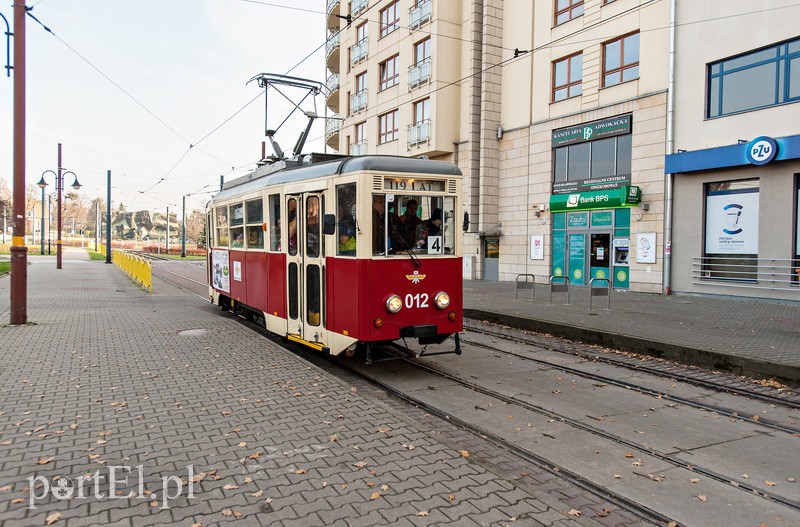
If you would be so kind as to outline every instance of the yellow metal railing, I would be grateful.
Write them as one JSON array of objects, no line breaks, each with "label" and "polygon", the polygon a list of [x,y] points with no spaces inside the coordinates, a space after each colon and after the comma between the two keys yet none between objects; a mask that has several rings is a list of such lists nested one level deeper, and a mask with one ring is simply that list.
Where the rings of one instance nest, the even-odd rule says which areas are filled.
[{"label": "yellow metal railing", "polygon": [[121,269],[135,282],[152,296],[152,262],[150,259],[138,256],[119,249],[112,249],[112,262]]}]

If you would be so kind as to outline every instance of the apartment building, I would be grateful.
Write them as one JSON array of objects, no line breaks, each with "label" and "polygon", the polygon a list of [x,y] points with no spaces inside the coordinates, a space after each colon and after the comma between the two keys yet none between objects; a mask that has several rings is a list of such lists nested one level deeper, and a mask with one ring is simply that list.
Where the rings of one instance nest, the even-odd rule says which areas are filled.
[{"label": "apartment building", "polygon": [[[788,0],[779,0],[766,7],[739,0],[721,3],[710,0],[354,0],[347,2],[328,0],[329,110],[327,144],[337,152],[423,156],[455,162],[465,175],[463,203],[469,214],[464,251],[464,278],[513,281],[519,274],[534,274],[539,282],[553,278],[578,286],[611,284],[614,288],[656,293],[677,291],[785,298],[797,293],[800,241],[798,166],[797,106],[799,70],[797,31],[791,26],[799,10]],[[727,219],[727,214],[708,212],[729,194],[746,195],[748,205],[761,201],[757,223],[740,214],[759,234],[731,249],[721,249],[708,230]],[[780,260],[783,291],[775,293],[762,278],[767,259]],[[760,146],[778,152],[764,164],[749,162],[746,153]],[[730,265],[744,265],[746,274],[730,274]]]}]

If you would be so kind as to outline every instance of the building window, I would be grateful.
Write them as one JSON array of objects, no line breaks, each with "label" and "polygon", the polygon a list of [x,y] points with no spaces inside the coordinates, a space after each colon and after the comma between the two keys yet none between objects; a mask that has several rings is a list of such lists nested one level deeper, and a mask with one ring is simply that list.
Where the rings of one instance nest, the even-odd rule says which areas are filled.
[{"label": "building window", "polygon": [[603,44],[603,86],[607,87],[639,78],[639,33],[637,32]]},{"label": "building window", "polygon": [[414,120],[413,124],[408,127],[408,147],[432,140],[431,139],[430,101],[429,97],[413,103]]},{"label": "building window", "polygon": [[383,90],[398,84],[399,80],[399,55],[395,55],[380,64],[380,90]]},{"label": "building window", "polygon": [[367,30],[368,24],[365,22],[356,28],[356,43],[350,47],[350,64],[354,66],[355,65],[366,58],[368,54],[368,32]]},{"label": "building window", "polygon": [[414,61],[415,65],[419,66],[431,57],[431,41],[429,37],[419,42],[414,45]]},{"label": "building window", "polygon": [[395,1],[387,7],[380,11],[380,38],[384,37],[393,32],[399,28],[399,14],[398,7],[399,1]]},{"label": "building window", "polygon": [[582,73],[583,61],[582,52],[569,57],[553,62],[553,82],[552,101],[556,102],[571,97],[582,94]]},{"label": "building window", "polygon": [[389,142],[394,141],[398,139],[398,110],[394,110],[379,116],[379,144],[383,144]]},{"label": "building window", "polygon": [[729,181],[706,184],[705,245],[702,273],[702,279],[709,279],[739,281],[757,281],[758,275],[759,179]]},{"label": "building window", "polygon": [[367,142],[366,139],[366,121],[355,124],[354,129],[355,133],[354,136],[354,142],[349,145],[349,155],[365,155]]},{"label": "building window", "polygon": [[354,113],[362,110],[367,107],[367,72],[355,76],[355,93],[350,98],[349,105],[350,103],[350,112]]},{"label": "building window", "polygon": [[584,11],[584,0],[556,0],[555,5],[555,25],[559,25],[582,15]]},{"label": "building window", "polygon": [[428,98],[415,102],[413,106],[414,108],[414,124],[418,125],[430,118],[430,100],[431,99]]},{"label": "building window", "polygon": [[707,117],[716,117],[761,108],[800,101],[800,38],[791,41],[714,63],[708,66],[708,102]]},{"label": "building window", "polygon": [[409,28],[412,30],[420,26],[432,18],[432,5],[431,0],[416,0],[409,11]]}]

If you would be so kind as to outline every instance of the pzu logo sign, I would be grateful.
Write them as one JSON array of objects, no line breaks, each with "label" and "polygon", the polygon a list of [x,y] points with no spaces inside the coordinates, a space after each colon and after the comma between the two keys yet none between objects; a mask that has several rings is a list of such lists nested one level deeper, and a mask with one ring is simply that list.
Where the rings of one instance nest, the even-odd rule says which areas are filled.
[{"label": "pzu logo sign", "polygon": [[778,148],[776,141],[769,137],[761,136],[748,143],[746,153],[748,161],[749,162],[754,165],[763,165],[772,161],[777,156]]}]

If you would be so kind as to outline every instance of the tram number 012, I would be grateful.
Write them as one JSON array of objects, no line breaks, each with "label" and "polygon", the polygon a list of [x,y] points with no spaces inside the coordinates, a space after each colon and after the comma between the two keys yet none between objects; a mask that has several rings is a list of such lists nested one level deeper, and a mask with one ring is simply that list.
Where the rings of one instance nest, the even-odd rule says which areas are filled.
[{"label": "tram number 012", "polygon": [[417,294],[412,294],[408,293],[405,297],[405,307],[409,309],[414,308],[428,308],[429,295],[427,293]]}]

